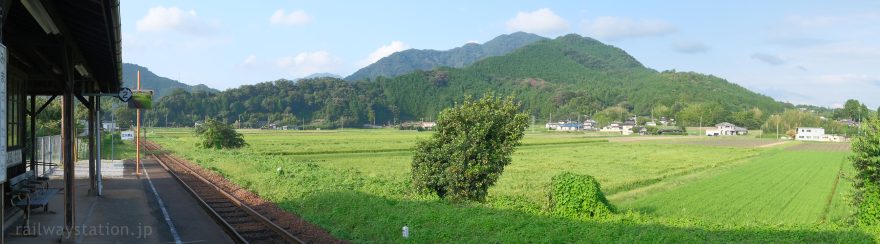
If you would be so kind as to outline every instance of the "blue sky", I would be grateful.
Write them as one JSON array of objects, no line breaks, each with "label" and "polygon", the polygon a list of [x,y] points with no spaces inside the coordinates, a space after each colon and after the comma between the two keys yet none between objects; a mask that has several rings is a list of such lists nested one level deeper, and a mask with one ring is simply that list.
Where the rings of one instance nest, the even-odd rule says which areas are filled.
[{"label": "blue sky", "polygon": [[880,103],[880,28],[880,1],[653,1],[649,2],[593,1],[315,1],[157,1],[127,0],[122,2],[123,61],[146,66],[157,74],[192,84],[203,83],[215,88],[224,89],[282,78],[292,79],[318,72],[326,72],[347,76],[362,67],[394,52],[410,48],[447,50],[470,42],[485,42],[496,36],[517,31],[525,31],[552,38],[569,33],[592,37],[625,50],[648,67],[660,70],[694,71],[718,76],[781,101],[838,107],[849,98],[856,98],[875,109]]}]

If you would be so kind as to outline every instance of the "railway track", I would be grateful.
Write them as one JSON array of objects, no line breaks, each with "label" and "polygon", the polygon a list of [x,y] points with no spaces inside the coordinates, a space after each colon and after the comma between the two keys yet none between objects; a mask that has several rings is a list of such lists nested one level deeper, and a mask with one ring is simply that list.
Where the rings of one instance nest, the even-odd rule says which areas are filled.
[{"label": "railway track", "polygon": [[[157,153],[152,156],[194,196],[202,207],[230,236],[233,240],[239,243],[305,243],[285,229],[272,222],[270,218],[253,209],[232,195],[203,177],[190,167],[176,158],[165,153]],[[159,146],[151,142],[147,142],[145,147],[149,150],[160,150]]]}]

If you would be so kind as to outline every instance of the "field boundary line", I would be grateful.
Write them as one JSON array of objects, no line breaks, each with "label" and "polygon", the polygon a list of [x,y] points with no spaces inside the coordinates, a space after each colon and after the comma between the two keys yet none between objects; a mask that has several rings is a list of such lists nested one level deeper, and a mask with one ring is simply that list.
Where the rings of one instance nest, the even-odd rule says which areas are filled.
[{"label": "field boundary line", "polygon": [[831,191],[826,200],[825,206],[824,206],[820,220],[820,223],[825,223],[827,219],[828,212],[830,211],[830,207],[835,196],[836,195],[842,172],[844,163],[842,162],[838,171]]},{"label": "field boundary line", "polygon": [[[391,148],[389,149],[373,149],[351,150],[322,151],[289,152],[262,152],[258,154],[273,156],[293,156],[316,155],[348,154],[371,153],[379,153],[402,152],[409,152],[413,150],[413,148]],[[589,141],[581,141],[559,142],[537,143],[520,145],[520,147],[532,147],[554,145],[588,144],[609,142],[606,140],[591,140]]]}]

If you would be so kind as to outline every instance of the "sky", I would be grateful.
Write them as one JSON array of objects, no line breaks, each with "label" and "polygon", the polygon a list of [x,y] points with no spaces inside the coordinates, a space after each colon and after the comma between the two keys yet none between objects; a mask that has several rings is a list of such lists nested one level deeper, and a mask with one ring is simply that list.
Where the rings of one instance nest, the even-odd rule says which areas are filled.
[{"label": "sky", "polygon": [[204,84],[221,90],[256,83],[281,79],[294,79],[321,72],[347,76],[359,69],[395,52],[411,48],[445,50],[472,42],[483,43],[499,35],[524,31],[552,38],[571,33],[588,36],[621,48],[650,68],[661,70],[692,71],[717,76],[780,101],[840,108],[848,98],[858,99],[873,109],[880,104],[880,1],[637,1],[385,1],[207,1],[127,0],[121,2],[122,20],[123,61],[141,65],[160,75],[189,84]]}]

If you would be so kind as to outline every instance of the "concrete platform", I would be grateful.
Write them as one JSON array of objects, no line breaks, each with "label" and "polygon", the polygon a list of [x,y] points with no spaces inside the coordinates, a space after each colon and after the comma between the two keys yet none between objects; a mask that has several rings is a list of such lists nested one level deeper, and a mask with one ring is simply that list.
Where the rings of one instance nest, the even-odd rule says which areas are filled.
[{"label": "concrete platform", "polygon": [[[148,174],[134,175],[134,163],[129,161],[117,164],[105,162],[102,169],[105,173],[103,195],[98,197],[90,195],[87,170],[83,173],[81,163],[77,163],[76,182],[76,235],[62,241],[68,243],[174,243],[178,241],[182,243],[234,243],[227,235],[204,211],[190,194],[158,164],[152,160],[142,160],[143,166]],[[63,191],[52,198],[48,209],[53,212],[46,213],[41,209],[32,210],[30,227],[37,236],[18,236],[25,232],[23,217],[18,219],[18,223],[5,231],[5,243],[57,243],[62,240],[64,215]],[[63,186],[61,177],[53,176],[49,187],[59,188]],[[152,188],[159,194],[157,198]],[[55,173],[61,173],[59,168]]]}]

